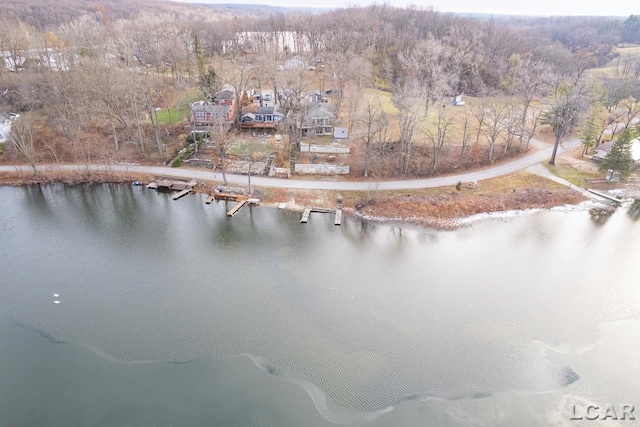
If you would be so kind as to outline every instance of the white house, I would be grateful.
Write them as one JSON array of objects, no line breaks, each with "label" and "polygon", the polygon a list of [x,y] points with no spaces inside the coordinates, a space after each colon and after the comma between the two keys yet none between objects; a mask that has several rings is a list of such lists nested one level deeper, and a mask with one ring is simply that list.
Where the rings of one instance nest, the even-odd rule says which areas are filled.
[{"label": "white house", "polygon": [[12,122],[20,116],[12,113],[6,114],[8,113],[0,113],[0,144],[4,144],[10,138]]}]

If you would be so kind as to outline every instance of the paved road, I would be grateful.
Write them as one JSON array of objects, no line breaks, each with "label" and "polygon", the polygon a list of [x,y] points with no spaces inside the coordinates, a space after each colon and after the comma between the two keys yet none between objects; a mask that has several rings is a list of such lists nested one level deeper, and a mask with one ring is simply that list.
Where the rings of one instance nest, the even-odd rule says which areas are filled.
[{"label": "paved road", "polygon": [[[432,178],[407,180],[383,181],[354,181],[306,180],[275,178],[257,176],[251,177],[252,185],[258,187],[275,187],[293,189],[354,191],[379,190],[398,190],[430,188],[455,185],[459,181],[465,182],[486,180],[522,170],[549,159],[553,148],[545,145],[545,148],[523,157],[492,167],[473,172]],[[117,164],[111,165],[68,165],[42,165],[37,167],[41,170],[53,170],[84,171],[88,168],[95,171],[105,171],[124,172],[191,179],[223,181],[221,173],[217,172],[202,170],[156,166],[126,165]],[[247,176],[244,175],[225,174],[230,185],[247,186]],[[567,151],[580,145],[580,140],[573,139],[559,145],[558,154]],[[30,166],[0,166],[0,172],[14,172],[18,170],[31,171]]]}]

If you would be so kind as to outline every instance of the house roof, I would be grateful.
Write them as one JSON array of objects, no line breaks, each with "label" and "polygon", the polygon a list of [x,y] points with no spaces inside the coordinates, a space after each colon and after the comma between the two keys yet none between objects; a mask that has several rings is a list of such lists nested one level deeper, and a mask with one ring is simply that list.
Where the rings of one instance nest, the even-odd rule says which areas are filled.
[{"label": "house roof", "polygon": [[256,114],[276,114],[275,107],[271,106],[262,106],[257,109]]},{"label": "house roof", "polygon": [[332,104],[324,103],[316,103],[308,108],[306,116],[309,118],[333,118],[334,116],[335,108]]},{"label": "house roof", "polygon": [[192,104],[191,108],[193,112],[205,112],[218,114],[222,115],[226,115],[229,111],[231,107],[228,105],[220,105],[207,102],[201,102],[203,101]]},{"label": "house roof", "polygon": [[[592,158],[599,160],[605,158],[611,149],[615,141],[609,141],[599,145],[593,154]],[[634,161],[640,161],[640,139],[637,138],[631,141],[631,151],[632,157]]]},{"label": "house roof", "polygon": [[607,141],[607,142],[600,144],[597,148],[597,150],[609,151],[613,145],[614,143],[614,141]]},{"label": "house roof", "polygon": [[235,95],[234,91],[227,89],[223,90],[222,90],[216,94],[218,99],[230,100],[234,99]]}]

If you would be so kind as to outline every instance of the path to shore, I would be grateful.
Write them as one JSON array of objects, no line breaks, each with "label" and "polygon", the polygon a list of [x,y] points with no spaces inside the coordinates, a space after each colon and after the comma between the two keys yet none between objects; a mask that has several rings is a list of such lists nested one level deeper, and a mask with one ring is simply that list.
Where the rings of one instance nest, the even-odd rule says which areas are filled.
[{"label": "path to shore", "polygon": [[[274,187],[291,189],[357,191],[378,190],[401,190],[442,187],[455,185],[458,181],[467,182],[475,182],[505,175],[524,169],[549,159],[552,152],[552,146],[548,146],[529,155],[495,166],[472,172],[433,178],[406,180],[382,181],[346,181],[314,179],[310,180],[274,178],[259,176],[251,176],[252,185],[258,187]],[[176,168],[160,166],[126,165],[121,164],[105,165],[95,164],[89,165],[67,164],[59,165],[39,165],[38,169],[44,171],[86,171],[88,167],[93,171],[126,172],[132,174],[141,174],[213,181],[222,182],[222,174],[218,171],[210,171],[199,169]],[[247,175],[226,174],[227,182],[234,185],[247,186]],[[22,171],[26,173],[31,172],[31,167],[26,165],[20,166],[5,165],[0,167],[0,172],[11,172]],[[573,149],[581,144],[580,139],[573,139],[560,144],[558,154]],[[541,143],[534,143],[535,146],[541,146]]]}]

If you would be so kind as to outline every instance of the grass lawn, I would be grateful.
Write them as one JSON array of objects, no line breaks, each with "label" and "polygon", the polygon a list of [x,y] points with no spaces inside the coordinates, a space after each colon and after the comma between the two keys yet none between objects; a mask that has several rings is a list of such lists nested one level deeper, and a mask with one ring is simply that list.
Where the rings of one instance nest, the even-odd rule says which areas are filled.
[{"label": "grass lawn", "polygon": [[545,162],[543,164],[550,172],[559,177],[564,179],[569,182],[575,185],[582,187],[586,187],[587,183],[586,179],[597,178],[603,178],[603,174],[597,174],[584,172],[577,169],[571,166],[567,165],[559,165],[559,164],[552,166]]},{"label": "grass lawn", "polygon": [[180,123],[184,118],[189,116],[189,107],[191,103],[202,100],[202,94],[200,89],[196,88],[188,91],[188,92],[181,95],[173,102],[172,106],[168,110],[167,108],[157,111],[157,115],[158,123],[167,124]]},{"label": "grass lawn", "polygon": [[381,107],[385,114],[389,116],[397,116],[398,111],[391,99],[391,93],[386,91],[371,89],[365,89],[364,93],[370,96],[375,100],[376,98],[380,100]]},{"label": "grass lawn", "polygon": [[606,77],[611,78],[615,78],[617,75],[616,69],[619,63],[622,68],[622,62],[623,58],[634,55],[636,56],[640,56],[640,46],[629,46],[627,47],[614,47],[614,50],[620,54],[620,56],[611,61],[606,65],[602,67],[589,70],[586,71],[589,75],[594,76]]},{"label": "grass lawn", "polygon": [[261,138],[259,139],[255,138],[239,138],[227,148],[227,154],[243,156],[248,156],[251,152],[260,153],[261,156],[266,156],[276,151],[271,142],[271,138]]}]

